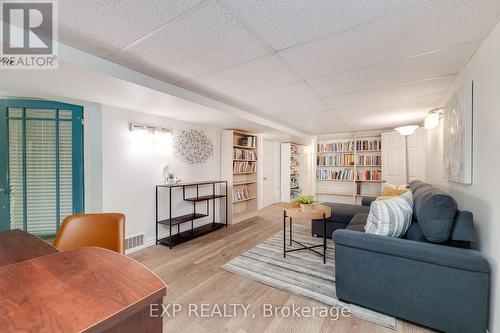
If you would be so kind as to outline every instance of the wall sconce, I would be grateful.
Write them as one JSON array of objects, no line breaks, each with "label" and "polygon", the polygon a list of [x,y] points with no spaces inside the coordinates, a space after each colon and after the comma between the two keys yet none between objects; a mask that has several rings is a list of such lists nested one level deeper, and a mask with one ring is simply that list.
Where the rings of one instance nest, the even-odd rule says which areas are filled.
[{"label": "wall sconce", "polygon": [[443,112],[443,108],[436,108],[429,111],[428,112],[425,118],[424,124],[424,128],[428,129],[432,129],[438,127],[439,125],[440,117],[442,116]]},{"label": "wall sconce", "polygon": [[172,130],[165,128],[157,127],[153,126],[141,125],[130,123],[129,125],[129,129],[131,132],[136,131],[146,131],[149,133],[154,134],[158,133],[163,134],[172,134]]}]

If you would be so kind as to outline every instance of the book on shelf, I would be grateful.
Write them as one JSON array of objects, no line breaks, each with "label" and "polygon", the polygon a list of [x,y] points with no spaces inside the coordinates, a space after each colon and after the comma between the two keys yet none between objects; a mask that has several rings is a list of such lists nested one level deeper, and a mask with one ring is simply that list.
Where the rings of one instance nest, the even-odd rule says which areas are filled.
[{"label": "book on shelf", "polygon": [[381,150],[381,140],[379,139],[366,139],[364,140],[357,140],[356,146],[356,150],[359,151],[368,150],[372,151],[376,151]]},{"label": "book on shelf", "polygon": [[358,155],[357,158],[356,164],[359,166],[379,166],[382,164],[382,160],[380,155]]},{"label": "book on shelf", "polygon": [[349,166],[354,165],[355,158],[354,154],[350,153],[341,153],[343,154],[339,154],[327,156],[317,156],[317,166]]},{"label": "book on shelf", "polygon": [[292,200],[296,198],[302,194],[302,192],[301,188],[294,188],[292,189],[291,189],[290,193],[290,197]]},{"label": "book on shelf", "polygon": [[316,178],[319,180],[353,180],[353,169],[351,168],[345,168],[343,169],[331,170],[317,169],[316,172]]},{"label": "book on shelf", "polygon": [[377,169],[373,169],[375,170],[369,170],[357,171],[356,179],[358,180],[365,181],[377,181],[381,180],[381,170]]},{"label": "book on shelf", "polygon": [[237,174],[240,173],[255,173],[257,168],[256,169],[257,165],[255,162],[239,161],[235,161],[234,163],[233,161],[233,173]]},{"label": "book on shelf", "polygon": [[290,181],[290,188],[295,188],[300,186],[300,184],[299,180],[297,176],[291,176]]},{"label": "book on shelf", "polygon": [[318,143],[317,146],[317,152],[323,153],[334,152],[350,152],[354,151],[355,141],[339,141],[341,142],[323,143]]},{"label": "book on shelf", "polygon": [[293,144],[292,143],[290,147],[291,155],[298,155],[300,154],[299,149],[299,145]]},{"label": "book on shelf", "polygon": [[233,148],[233,158],[239,160],[253,160],[251,161],[257,160],[257,156],[255,151],[251,150],[241,149],[237,148]]},{"label": "book on shelf", "polygon": [[242,137],[238,139],[238,145],[241,146],[252,148],[255,148],[256,146],[256,140],[257,138],[253,136],[249,136],[247,137]]},{"label": "book on shelf", "polygon": [[239,201],[243,200],[251,198],[250,197],[250,193],[247,186],[238,186],[234,188],[233,189],[233,201]]}]

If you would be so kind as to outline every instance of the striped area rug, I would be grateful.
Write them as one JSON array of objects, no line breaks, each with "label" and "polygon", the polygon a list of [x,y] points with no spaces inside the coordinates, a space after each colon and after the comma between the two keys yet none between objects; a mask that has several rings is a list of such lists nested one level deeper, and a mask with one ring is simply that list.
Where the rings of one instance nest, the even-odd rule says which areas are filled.
[{"label": "striped area rug", "polygon": [[[358,306],[342,302],[336,297],[335,286],[335,274],[334,247],[331,239],[327,239],[327,257],[326,264],[323,264],[323,258],[307,250],[288,253],[283,259],[283,232],[279,232],[267,240],[223,265],[222,269],[296,295],[332,307],[348,307],[352,315],[395,330],[395,318]],[[296,223],[293,227],[293,239],[307,245],[322,244],[323,239],[311,237],[311,230]],[[299,248],[297,245],[289,246],[288,235],[287,231],[287,249]],[[321,253],[323,248],[316,249]]]}]

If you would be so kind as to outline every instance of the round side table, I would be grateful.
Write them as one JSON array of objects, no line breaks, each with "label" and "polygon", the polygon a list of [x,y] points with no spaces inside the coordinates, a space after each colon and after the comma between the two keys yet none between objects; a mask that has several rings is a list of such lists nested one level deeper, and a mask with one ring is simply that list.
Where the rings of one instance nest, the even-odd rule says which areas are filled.
[{"label": "round side table", "polygon": [[[286,253],[304,250],[308,250],[323,257],[324,265],[326,262],[326,218],[331,217],[331,208],[327,206],[318,204],[314,204],[308,208],[303,210],[297,205],[284,205],[283,210],[283,256],[286,257]],[[292,239],[292,224],[293,218],[314,220],[312,219],[323,219],[324,228],[323,233],[323,244],[321,245],[307,246],[297,241]],[[286,219],[289,218],[289,235],[290,240],[289,244],[291,247],[294,242],[302,248],[287,250],[286,247]],[[323,252],[322,254],[314,249],[319,247],[323,247]]]}]

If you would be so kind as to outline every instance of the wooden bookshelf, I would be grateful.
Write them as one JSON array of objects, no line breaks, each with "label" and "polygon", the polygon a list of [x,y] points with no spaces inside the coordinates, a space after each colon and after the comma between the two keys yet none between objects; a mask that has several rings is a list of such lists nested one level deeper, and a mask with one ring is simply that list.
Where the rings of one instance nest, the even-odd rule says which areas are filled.
[{"label": "wooden bookshelf", "polygon": [[256,199],[256,196],[252,196],[250,197],[238,200],[234,200],[233,203],[233,204],[237,204],[238,203],[247,201]]},{"label": "wooden bookshelf", "polygon": [[316,169],[316,194],[319,201],[328,201],[350,203],[357,203],[359,198],[363,196],[373,196],[381,192],[381,171],[382,167],[381,152],[381,133],[375,132],[369,133],[355,133],[318,138],[315,149]]},{"label": "wooden bookshelf", "polygon": [[233,185],[234,186],[242,185],[251,184],[257,183],[257,181],[242,181],[238,182],[234,182]]},{"label": "wooden bookshelf", "polygon": [[230,224],[237,223],[256,216],[258,207],[258,164],[259,160],[258,155],[258,138],[256,135],[236,130],[225,130],[222,136],[221,171],[224,180],[228,179],[229,189],[229,195],[228,212]]},{"label": "wooden bookshelf", "polygon": [[281,202],[287,203],[293,200],[304,192],[305,178],[305,170],[304,166],[307,157],[305,152],[304,145],[293,143],[281,143],[281,167],[280,182]]}]

